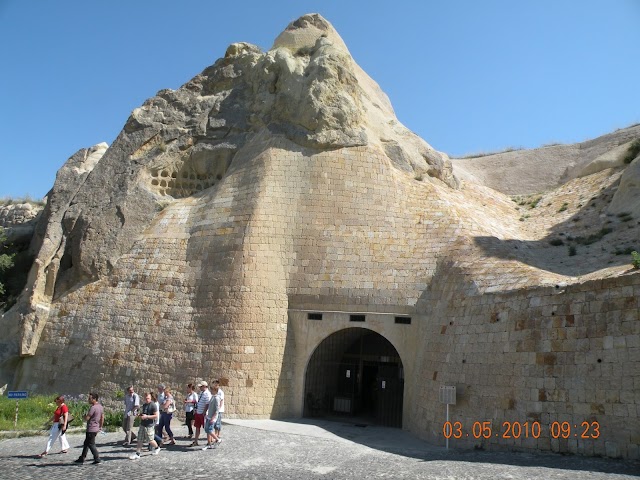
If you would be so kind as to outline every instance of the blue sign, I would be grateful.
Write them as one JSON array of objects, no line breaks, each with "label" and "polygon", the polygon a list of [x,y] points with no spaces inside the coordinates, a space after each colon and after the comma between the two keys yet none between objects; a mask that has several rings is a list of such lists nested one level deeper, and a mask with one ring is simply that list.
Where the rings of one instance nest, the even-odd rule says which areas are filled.
[{"label": "blue sign", "polygon": [[24,399],[28,398],[28,392],[26,391],[9,391],[6,396],[10,399]]}]

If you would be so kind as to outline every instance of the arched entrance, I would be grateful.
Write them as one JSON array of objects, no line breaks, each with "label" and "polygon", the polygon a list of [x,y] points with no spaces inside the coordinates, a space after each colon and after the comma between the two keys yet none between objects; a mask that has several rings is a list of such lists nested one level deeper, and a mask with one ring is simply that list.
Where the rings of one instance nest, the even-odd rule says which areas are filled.
[{"label": "arched entrance", "polygon": [[363,328],[348,328],[334,333],[321,342],[315,350],[308,363],[305,377],[304,404],[304,416],[317,417],[351,417],[357,421],[387,426],[402,427],[402,417],[404,382],[404,373],[400,356],[392,344],[380,334]]}]

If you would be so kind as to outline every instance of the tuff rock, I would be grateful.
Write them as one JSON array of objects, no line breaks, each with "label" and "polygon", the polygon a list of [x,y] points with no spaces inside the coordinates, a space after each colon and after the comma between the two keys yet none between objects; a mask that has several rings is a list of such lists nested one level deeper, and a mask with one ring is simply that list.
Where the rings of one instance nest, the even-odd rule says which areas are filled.
[{"label": "tuff rock", "polygon": [[[321,15],[309,14],[289,24],[267,53],[248,43],[233,43],[221,58],[177,90],[162,90],[133,111],[113,145],[100,144],[77,152],[61,167],[31,244],[36,256],[23,296],[2,319],[5,335],[0,342],[0,376],[15,388],[76,393],[95,389],[112,392],[132,383],[147,388],[163,381],[178,385],[199,379],[221,378],[226,392],[226,415],[257,418],[299,416],[308,410],[307,393],[329,398],[324,404],[343,405],[336,393],[306,391],[306,377],[323,368],[312,361],[327,339],[341,331],[352,340],[365,331],[377,333],[390,345],[402,367],[388,385],[401,385],[400,424],[435,443],[442,443],[439,386],[459,385],[458,416],[469,426],[479,419],[555,419],[564,414],[578,424],[595,412],[608,435],[586,453],[633,457],[637,452],[627,439],[638,430],[637,418],[628,420],[628,408],[637,405],[633,382],[609,382],[616,374],[637,375],[639,326],[637,298],[640,280],[624,258],[598,245],[585,256],[567,254],[567,245],[586,250],[606,234],[608,243],[628,247],[638,238],[636,225],[638,161],[620,166],[617,148],[637,136],[637,127],[577,145],[453,161],[400,124],[380,87],[358,67],[338,33]],[[563,451],[580,448],[565,442],[556,448],[547,436],[522,444],[522,448]],[[486,440],[489,448],[505,446],[501,438]],[[372,354],[369,360],[390,363],[389,356]]]}]

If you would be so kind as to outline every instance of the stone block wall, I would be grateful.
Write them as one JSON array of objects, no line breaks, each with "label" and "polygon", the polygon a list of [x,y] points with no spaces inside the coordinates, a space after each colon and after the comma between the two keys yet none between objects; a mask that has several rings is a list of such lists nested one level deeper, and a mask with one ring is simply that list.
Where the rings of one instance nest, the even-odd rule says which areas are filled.
[{"label": "stone block wall", "polygon": [[[618,277],[575,284],[526,289],[503,293],[479,293],[471,296],[460,280],[459,273],[452,270],[433,283],[433,298],[456,291],[429,313],[434,323],[425,326],[423,336],[424,348],[418,361],[421,374],[417,382],[422,385],[413,408],[412,430],[431,441],[441,444],[445,442],[442,430],[445,417],[445,406],[437,400],[440,385],[456,385],[458,393],[457,405],[450,407],[450,421],[462,423],[463,438],[450,440],[451,446],[523,450],[534,449],[638,459],[640,451],[640,274],[632,273]],[[505,431],[515,423],[539,422],[542,431],[539,437],[504,438]],[[492,437],[475,439],[472,430],[474,422],[492,422]],[[550,429],[554,422],[571,426],[566,435],[556,427],[553,439]],[[580,438],[585,431],[589,439]]]},{"label": "stone block wall", "polygon": [[130,251],[119,259],[112,274],[61,297],[52,306],[36,356],[24,359],[16,376],[18,384],[33,391],[57,390],[72,393],[96,389],[112,394],[130,382],[146,390],[161,382],[180,389],[190,380],[220,378],[227,392],[228,415],[263,418],[289,415],[292,410],[292,351],[287,312],[288,306],[305,302],[365,305],[372,310],[383,304],[411,308],[426,287],[439,249],[457,228],[444,217],[449,204],[428,193],[435,187],[396,170],[380,149],[362,147],[324,152],[296,149],[282,137],[262,142],[259,137],[239,151],[225,176],[215,187],[167,206],[140,236]]},{"label": "stone block wall", "polygon": [[[281,137],[256,138],[238,152],[223,178],[213,187],[168,205],[121,258],[110,275],[54,300],[36,356],[22,359],[13,388],[78,394],[94,388],[108,397],[132,382],[142,391],[163,382],[181,391],[187,382],[220,378],[227,394],[227,415],[248,418],[286,417],[299,410],[300,392],[295,340],[287,311],[293,309],[408,313],[420,320],[413,357],[403,354],[412,365],[405,397],[405,425],[435,443],[445,443],[442,434],[444,407],[437,402],[439,385],[459,386],[459,401],[451,413],[469,429],[475,421],[492,421],[499,434],[502,422],[540,422],[543,432],[537,439],[460,439],[459,446],[553,450],[636,458],[638,450],[639,328],[639,274],[562,286],[563,276],[527,265],[498,241],[516,234],[503,224],[478,218],[476,207],[488,201],[482,190],[459,192],[433,181],[420,181],[394,167],[380,148],[361,147],[322,152],[300,149]],[[548,432],[553,421],[600,422],[599,439],[551,439]],[[496,219],[516,215],[506,199],[495,201]],[[471,239],[491,239],[491,247],[483,250]]]}]

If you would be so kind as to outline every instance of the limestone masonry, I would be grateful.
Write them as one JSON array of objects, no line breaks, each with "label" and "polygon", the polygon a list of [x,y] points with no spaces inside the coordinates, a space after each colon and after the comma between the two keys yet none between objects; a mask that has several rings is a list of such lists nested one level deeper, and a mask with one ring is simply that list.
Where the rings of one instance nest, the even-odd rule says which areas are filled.
[{"label": "limestone masonry", "polygon": [[[311,13],[290,24],[267,53],[245,42],[228,46],[225,56],[177,90],[163,90],[133,111],[116,141],[79,151],[60,169],[30,246],[37,255],[21,300],[2,319],[5,334],[0,341],[0,376],[11,388],[43,392],[113,392],[132,382],[143,389],[164,381],[179,390],[191,380],[220,378],[225,388],[227,417],[278,418],[321,415],[346,417],[406,428],[435,444],[444,444],[445,405],[439,399],[440,386],[456,386],[456,404],[450,407],[450,421],[461,423],[463,438],[450,440],[455,447],[546,450],[637,459],[640,455],[640,275],[631,266],[630,249],[639,250],[640,160],[621,160],[640,130],[637,125],[582,144],[457,160],[437,151],[398,122],[386,94],[355,63],[339,35],[323,17]],[[505,424],[540,425],[539,435],[503,435]],[[492,422],[489,439],[473,430],[476,423]]]}]

